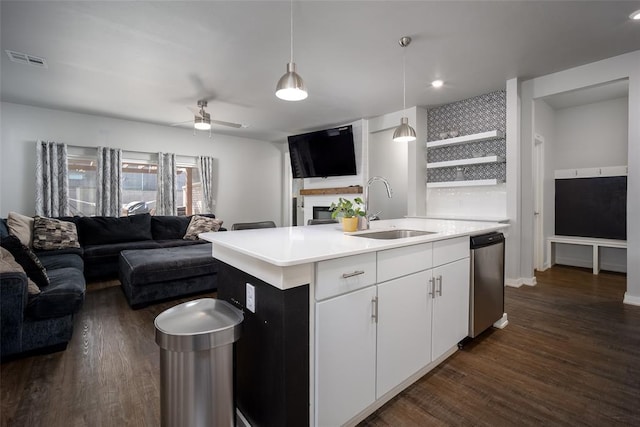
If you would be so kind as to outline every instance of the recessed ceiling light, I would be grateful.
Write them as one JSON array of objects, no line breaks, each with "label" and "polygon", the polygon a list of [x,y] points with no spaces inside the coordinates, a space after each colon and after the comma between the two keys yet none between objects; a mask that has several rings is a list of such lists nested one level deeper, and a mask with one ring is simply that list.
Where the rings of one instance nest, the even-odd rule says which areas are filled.
[{"label": "recessed ceiling light", "polygon": [[636,11],[630,14],[630,18],[637,21],[640,20],[640,10],[636,10]]},{"label": "recessed ceiling light", "polygon": [[443,81],[441,80],[435,80],[431,83],[434,88],[439,88],[443,86]]}]

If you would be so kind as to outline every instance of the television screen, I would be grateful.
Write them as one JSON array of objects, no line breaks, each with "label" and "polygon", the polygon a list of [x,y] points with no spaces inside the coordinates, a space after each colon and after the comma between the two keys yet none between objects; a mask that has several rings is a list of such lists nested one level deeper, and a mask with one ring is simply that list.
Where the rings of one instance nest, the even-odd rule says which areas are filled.
[{"label": "television screen", "polygon": [[555,235],[576,236],[626,240],[626,216],[627,176],[555,179]]},{"label": "television screen", "polygon": [[288,137],[289,148],[293,178],[325,177],[334,176],[357,175],[352,125],[341,127],[292,136]]}]

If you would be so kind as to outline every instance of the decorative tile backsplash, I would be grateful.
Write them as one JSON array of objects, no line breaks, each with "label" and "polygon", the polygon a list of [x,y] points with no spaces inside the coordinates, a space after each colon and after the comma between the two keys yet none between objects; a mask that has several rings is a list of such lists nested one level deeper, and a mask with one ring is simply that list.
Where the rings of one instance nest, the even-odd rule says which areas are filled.
[{"label": "decorative tile backsplash", "polygon": [[[460,136],[474,134],[493,130],[506,131],[506,94],[505,90],[501,90],[430,109],[427,113],[428,131],[428,141],[440,140],[440,134],[451,131],[458,131]],[[506,156],[506,138],[498,139],[427,149],[427,162],[437,162],[463,159],[493,155]],[[487,164],[463,166],[464,180],[497,179],[506,181],[506,163],[492,163]],[[427,182],[455,181],[459,176],[455,167],[427,169]]]}]

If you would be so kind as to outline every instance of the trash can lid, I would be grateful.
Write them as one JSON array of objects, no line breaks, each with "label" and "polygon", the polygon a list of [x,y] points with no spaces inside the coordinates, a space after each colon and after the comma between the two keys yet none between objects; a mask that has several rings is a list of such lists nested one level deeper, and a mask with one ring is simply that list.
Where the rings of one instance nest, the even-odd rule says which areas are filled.
[{"label": "trash can lid", "polygon": [[166,310],[157,316],[154,323],[156,328],[156,343],[162,347],[170,350],[187,351],[192,351],[215,347],[232,343],[239,338],[240,331],[239,327],[243,320],[242,312],[225,301],[211,298],[204,298],[183,303]]}]

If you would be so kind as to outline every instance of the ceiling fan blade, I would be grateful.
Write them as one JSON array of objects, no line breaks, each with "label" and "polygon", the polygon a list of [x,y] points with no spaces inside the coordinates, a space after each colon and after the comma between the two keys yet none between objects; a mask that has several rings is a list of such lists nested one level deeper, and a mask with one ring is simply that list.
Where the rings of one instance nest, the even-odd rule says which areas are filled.
[{"label": "ceiling fan blade", "polygon": [[188,120],[188,121],[174,123],[172,124],[169,125],[173,127],[175,126],[179,126],[189,123],[193,123],[193,120]]},{"label": "ceiling fan blade", "polygon": [[188,109],[196,116],[198,117],[202,117],[202,114],[201,114],[199,109],[198,108],[187,106],[189,107],[185,107]]},{"label": "ceiling fan blade", "polygon": [[215,124],[236,128],[246,128],[247,126],[245,125],[229,122],[217,120],[213,120],[212,118],[211,122]]}]

